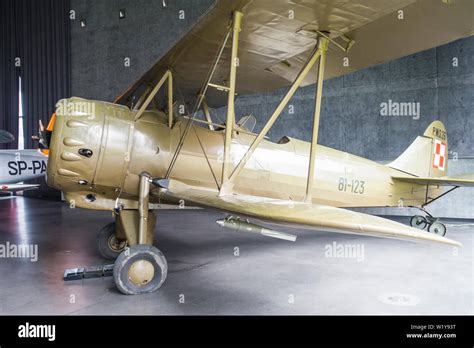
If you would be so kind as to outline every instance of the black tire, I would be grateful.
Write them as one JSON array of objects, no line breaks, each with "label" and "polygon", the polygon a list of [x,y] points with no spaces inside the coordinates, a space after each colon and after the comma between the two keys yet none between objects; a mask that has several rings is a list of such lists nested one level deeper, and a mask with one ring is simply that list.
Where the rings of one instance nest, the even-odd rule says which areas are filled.
[{"label": "black tire", "polygon": [[98,250],[101,256],[106,259],[111,260],[115,260],[120,254],[127,246],[127,240],[118,240],[115,235],[115,221],[104,226],[100,231],[97,236],[97,244]]},{"label": "black tire", "polygon": [[[167,262],[162,252],[153,246],[149,245],[136,245],[124,250],[119,256],[115,262],[113,272],[114,280],[117,287],[122,293],[129,295],[141,294],[154,292],[160,288],[166,279],[167,273]],[[136,266],[139,270],[137,275],[133,271],[132,266]],[[145,272],[139,273],[145,268]],[[148,271],[152,270],[152,275]]]},{"label": "black tire", "polygon": [[428,231],[431,233],[444,237],[446,234],[446,226],[442,223],[438,222],[434,222],[429,226]]},{"label": "black tire", "polygon": [[428,223],[426,218],[424,216],[418,215],[414,215],[410,220],[410,225],[415,228],[422,230],[424,230],[426,227]]}]

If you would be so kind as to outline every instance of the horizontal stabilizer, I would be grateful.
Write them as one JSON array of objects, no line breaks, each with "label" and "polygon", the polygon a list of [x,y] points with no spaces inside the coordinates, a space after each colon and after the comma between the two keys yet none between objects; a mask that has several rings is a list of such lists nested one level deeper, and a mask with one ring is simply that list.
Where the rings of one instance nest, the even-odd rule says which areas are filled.
[{"label": "horizontal stabilizer", "polygon": [[419,177],[397,176],[392,176],[392,179],[397,180],[395,181],[410,183],[419,185],[440,186],[449,186],[470,187],[474,187],[474,174],[470,174],[466,175],[453,176],[437,177]]}]

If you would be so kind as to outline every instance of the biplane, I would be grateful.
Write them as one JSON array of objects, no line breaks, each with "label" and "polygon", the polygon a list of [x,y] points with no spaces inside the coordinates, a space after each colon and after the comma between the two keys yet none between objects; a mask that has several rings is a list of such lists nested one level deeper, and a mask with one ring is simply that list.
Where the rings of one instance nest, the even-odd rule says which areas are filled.
[{"label": "biplane", "polygon": [[[111,103],[73,97],[58,102],[51,140],[47,177],[49,185],[63,191],[67,201],[80,208],[112,211],[115,220],[103,228],[98,235],[98,248],[104,258],[115,259],[113,273],[116,286],[124,294],[139,294],[158,290],[167,277],[166,258],[153,244],[157,210],[164,204],[194,205],[225,211],[228,216],[216,222],[223,227],[293,241],[297,237],[270,227],[281,225],[309,229],[442,244],[457,247],[461,244],[445,237],[446,227],[436,218],[427,213],[425,207],[445,194],[444,187],[474,186],[474,175],[448,176],[448,139],[444,123],[434,120],[394,162],[382,164],[317,144],[324,80],[444,44],[474,34],[474,2],[469,0],[352,0],[278,0],[238,1],[222,0],[215,3],[186,34],[139,79]],[[312,137],[310,143],[285,136],[275,143],[267,138],[268,133],[299,87],[316,83]],[[270,91],[284,87],[288,89],[271,115],[257,115],[265,122],[260,131],[254,132],[251,116],[238,119],[235,110],[235,99],[242,95]],[[399,206],[401,200],[405,206],[417,207],[427,214],[412,217],[410,226],[379,217],[346,209],[353,207],[382,207]],[[216,122],[212,110],[227,105],[226,122]]]}]

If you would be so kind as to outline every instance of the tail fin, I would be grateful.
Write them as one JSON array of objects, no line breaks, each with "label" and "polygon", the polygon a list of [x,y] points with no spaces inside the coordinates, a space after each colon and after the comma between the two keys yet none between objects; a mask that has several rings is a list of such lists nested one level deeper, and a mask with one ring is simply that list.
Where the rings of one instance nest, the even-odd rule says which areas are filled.
[{"label": "tail fin", "polygon": [[412,144],[394,161],[388,164],[389,167],[420,177],[440,177],[448,175],[448,144],[447,133],[444,124],[440,121],[433,121],[427,128],[422,136],[418,136]]}]

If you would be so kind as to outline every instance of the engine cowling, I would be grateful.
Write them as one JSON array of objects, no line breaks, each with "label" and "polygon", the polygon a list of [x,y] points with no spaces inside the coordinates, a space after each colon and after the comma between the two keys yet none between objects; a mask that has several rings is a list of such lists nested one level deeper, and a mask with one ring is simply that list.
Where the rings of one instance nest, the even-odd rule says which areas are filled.
[{"label": "engine cowling", "polygon": [[78,98],[71,98],[58,101],[55,121],[51,140],[47,174],[48,185],[63,191],[68,201],[73,201],[75,206],[92,209],[112,209],[117,198],[135,200],[138,194],[138,175],[145,170],[155,178],[164,175],[169,149],[169,132],[164,114],[157,112],[147,112],[138,121],[134,120],[135,112],[125,106],[99,101],[94,101]]}]

